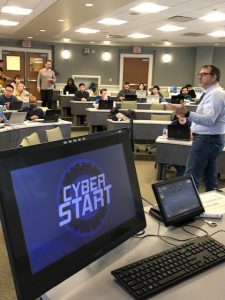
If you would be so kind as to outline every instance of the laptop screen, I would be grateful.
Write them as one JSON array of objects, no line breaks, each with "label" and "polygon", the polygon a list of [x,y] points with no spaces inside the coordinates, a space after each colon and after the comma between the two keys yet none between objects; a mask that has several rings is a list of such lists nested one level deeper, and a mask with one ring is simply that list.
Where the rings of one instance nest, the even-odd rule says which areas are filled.
[{"label": "laptop screen", "polygon": [[132,95],[134,94],[129,95],[131,94],[126,94],[125,96],[125,100],[128,101],[137,101],[137,95]]},{"label": "laptop screen", "polygon": [[193,180],[192,176],[188,175],[154,184],[152,186],[156,199],[158,205],[164,222],[166,226],[179,224],[198,215],[204,211],[198,192]]},{"label": "laptop screen", "polygon": [[113,101],[109,100],[111,101],[100,99],[99,102],[99,107],[97,108],[102,109],[112,109],[113,107]]}]

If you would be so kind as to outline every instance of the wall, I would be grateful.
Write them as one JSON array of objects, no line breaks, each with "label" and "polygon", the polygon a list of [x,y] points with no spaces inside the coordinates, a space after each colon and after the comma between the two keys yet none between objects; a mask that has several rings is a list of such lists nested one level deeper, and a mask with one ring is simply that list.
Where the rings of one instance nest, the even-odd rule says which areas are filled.
[{"label": "wall", "polygon": [[[75,74],[84,75],[96,75],[101,76],[101,85],[119,85],[119,68],[120,54],[128,53],[132,53],[132,47],[118,46],[100,46],[88,44],[87,45],[71,44],[50,44],[38,42],[32,42],[32,48],[38,48],[51,49],[53,54],[53,67],[57,74],[57,82],[65,83],[68,77]],[[142,47],[142,54],[153,54],[154,59],[153,72],[153,84],[157,84],[161,86],[171,86],[173,85],[182,86],[187,83],[198,85],[197,74],[201,65],[208,63],[212,63],[220,67],[222,74],[221,85],[225,87],[225,68],[224,57],[225,47],[170,47],[166,48],[146,47]],[[17,47],[21,47],[23,41],[0,40],[0,42],[2,46]],[[172,62],[168,64],[162,63],[161,56],[166,53],[170,53],[173,57]],[[65,49],[72,51],[72,56],[70,60],[63,60],[60,53]],[[112,55],[112,60],[107,62],[102,61],[101,56],[104,51],[109,51]],[[85,55],[83,50],[89,47],[90,53]]]}]

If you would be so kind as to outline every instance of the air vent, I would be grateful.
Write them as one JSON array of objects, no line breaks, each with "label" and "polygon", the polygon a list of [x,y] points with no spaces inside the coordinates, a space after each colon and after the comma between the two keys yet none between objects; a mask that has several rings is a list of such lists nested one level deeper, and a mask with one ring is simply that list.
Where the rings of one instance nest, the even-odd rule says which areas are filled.
[{"label": "air vent", "polygon": [[140,15],[140,13],[136,12],[130,12],[129,15]]},{"label": "air vent", "polygon": [[204,36],[205,34],[191,32],[189,33],[182,34],[182,36],[193,37],[195,37]]},{"label": "air vent", "polygon": [[121,38],[125,38],[125,36],[119,35],[115,35],[111,34],[113,35],[109,34],[108,35],[107,37],[110,38],[115,38],[120,39]]},{"label": "air vent", "polygon": [[174,16],[167,19],[167,20],[181,23],[191,21],[196,19],[194,18],[193,18],[182,16]]}]

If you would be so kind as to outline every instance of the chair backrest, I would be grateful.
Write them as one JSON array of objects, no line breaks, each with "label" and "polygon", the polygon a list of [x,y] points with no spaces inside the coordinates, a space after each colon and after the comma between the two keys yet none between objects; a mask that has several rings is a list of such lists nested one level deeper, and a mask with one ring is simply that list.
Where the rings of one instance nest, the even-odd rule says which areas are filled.
[{"label": "chair backrest", "polygon": [[33,132],[32,134],[26,137],[21,141],[20,146],[23,147],[30,146],[34,145],[39,144],[41,143],[38,135],[36,132]]},{"label": "chair backrest", "polygon": [[48,142],[56,141],[59,140],[63,139],[63,137],[60,127],[56,127],[54,128],[45,130],[47,137]]},{"label": "chair backrest", "polygon": [[134,109],[137,109],[137,102],[135,101],[122,101],[121,104],[121,109],[132,109],[130,110]]},{"label": "chair backrest", "polygon": [[167,114],[169,115],[157,114],[151,114],[151,120],[166,121],[171,121],[171,117],[172,115]]},{"label": "chair backrest", "polygon": [[164,110],[164,104],[156,103],[152,103],[150,109],[153,110]]}]

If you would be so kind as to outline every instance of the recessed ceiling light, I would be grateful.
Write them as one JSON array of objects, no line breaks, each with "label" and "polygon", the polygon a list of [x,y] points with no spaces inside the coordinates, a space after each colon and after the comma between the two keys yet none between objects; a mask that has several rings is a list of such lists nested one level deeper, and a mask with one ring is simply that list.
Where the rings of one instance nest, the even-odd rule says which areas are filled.
[{"label": "recessed ceiling light", "polygon": [[2,7],[1,11],[2,13],[6,13],[16,15],[28,15],[34,10],[30,9],[27,9],[19,7],[13,6],[6,6]]},{"label": "recessed ceiling light", "polygon": [[216,31],[208,34],[209,36],[218,37],[225,37],[225,31]]},{"label": "recessed ceiling light", "polygon": [[173,42],[167,41],[163,41],[164,45],[166,46],[170,46],[172,43]]},{"label": "recessed ceiling light", "polygon": [[95,44],[95,42],[93,41],[91,41],[90,44]]},{"label": "recessed ceiling light", "polygon": [[63,38],[64,43],[65,42],[68,42],[72,40],[68,38]]},{"label": "recessed ceiling light", "polygon": [[20,23],[19,22],[11,21],[2,19],[1,21],[0,19],[0,25],[5,26],[16,26]]},{"label": "recessed ceiling light", "polygon": [[107,40],[102,42],[107,45],[107,44],[111,44],[111,41]]},{"label": "recessed ceiling light", "polygon": [[174,25],[165,25],[159,28],[156,29],[167,32],[172,32],[181,30],[185,29],[185,27],[181,27]]},{"label": "recessed ceiling light", "polygon": [[106,25],[121,25],[127,22],[127,21],[117,19],[113,18],[105,18],[97,22],[98,23]]},{"label": "recessed ceiling light", "polygon": [[141,4],[140,4],[130,9],[130,10],[135,11],[141,13],[156,13],[161,11],[164,10],[168,9],[170,7],[158,5],[153,3],[143,3]]},{"label": "recessed ceiling light", "polygon": [[31,36],[26,37],[29,39],[30,39],[34,38]]},{"label": "recessed ceiling light", "polygon": [[44,29],[39,30],[42,32],[43,32],[47,31]]},{"label": "recessed ceiling light", "polygon": [[66,20],[62,19],[58,19],[58,22],[64,22]]},{"label": "recessed ceiling light", "polygon": [[85,3],[85,6],[88,7],[93,7],[93,3]]},{"label": "recessed ceiling light", "polygon": [[216,12],[218,11],[205,15],[207,16],[200,17],[199,19],[209,22],[215,22],[224,21],[225,19],[225,14],[221,12]]},{"label": "recessed ceiling light", "polygon": [[127,37],[139,39],[150,37],[152,36],[150,35],[148,35],[139,33],[135,33],[133,34],[127,36]]},{"label": "recessed ceiling light", "polygon": [[98,32],[101,30],[97,30],[88,28],[80,28],[74,31],[76,31],[76,32],[88,34],[88,33],[93,34]]}]

